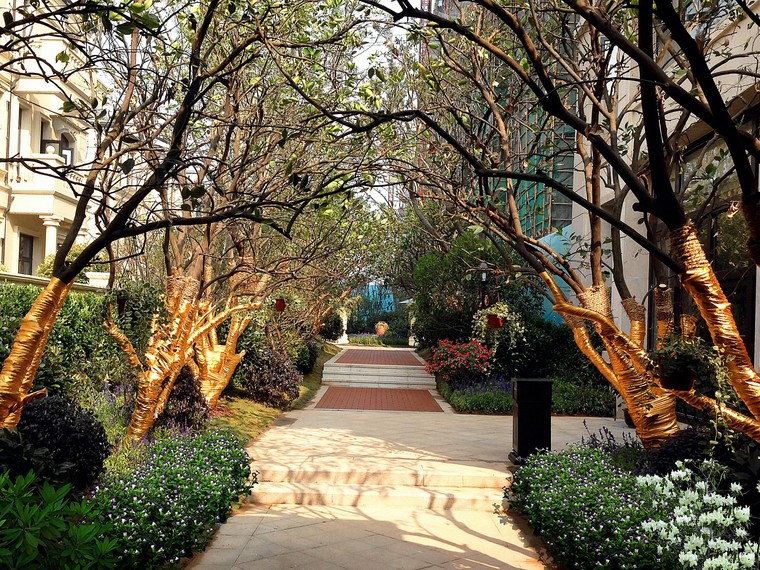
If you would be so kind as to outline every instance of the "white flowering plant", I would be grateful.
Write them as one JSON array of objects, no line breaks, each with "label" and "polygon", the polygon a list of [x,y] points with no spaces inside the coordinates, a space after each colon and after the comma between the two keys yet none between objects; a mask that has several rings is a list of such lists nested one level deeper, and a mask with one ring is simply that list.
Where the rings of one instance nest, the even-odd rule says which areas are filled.
[{"label": "white flowering plant", "polygon": [[663,568],[690,568],[710,570],[734,570],[758,568],[760,544],[752,540],[749,533],[750,521],[750,507],[740,506],[738,500],[742,493],[742,486],[734,481],[726,492],[718,492],[718,484],[723,467],[711,459],[699,464],[688,462],[678,462],[676,470],[664,476],[650,475],[640,476],[637,481],[640,488],[649,492],[654,505],[659,512],[668,514],[653,517],[642,523],[642,527],[647,536],[657,545],[659,557]]},{"label": "white flowering plant", "polygon": [[131,472],[109,481],[98,489],[93,499],[98,513],[94,520],[111,526],[109,535],[118,542],[120,555],[118,568],[152,568],[176,565],[182,557],[203,548],[211,536],[216,524],[225,521],[233,503],[249,491],[256,480],[255,474],[251,474],[249,457],[233,434],[223,431],[188,435],[179,434],[156,443],[148,449],[145,461]]},{"label": "white flowering plant", "polygon": [[569,568],[637,570],[662,568],[657,563],[656,546],[650,543],[642,528],[642,523],[656,515],[656,507],[649,499],[650,491],[639,489],[635,476],[614,466],[606,452],[595,449],[572,449],[556,453],[544,452],[532,455],[518,471],[507,497],[511,502],[511,507],[527,517],[532,528],[545,538],[550,552],[556,561]]}]

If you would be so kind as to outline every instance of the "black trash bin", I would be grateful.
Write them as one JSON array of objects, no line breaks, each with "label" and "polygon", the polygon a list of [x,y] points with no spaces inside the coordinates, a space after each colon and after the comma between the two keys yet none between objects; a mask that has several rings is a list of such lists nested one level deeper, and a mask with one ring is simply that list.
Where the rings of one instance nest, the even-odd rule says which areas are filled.
[{"label": "black trash bin", "polygon": [[513,384],[513,449],[509,456],[510,461],[517,464],[522,459],[539,449],[551,449],[551,403],[552,385],[551,380],[540,378],[528,378],[526,379],[514,379]]}]

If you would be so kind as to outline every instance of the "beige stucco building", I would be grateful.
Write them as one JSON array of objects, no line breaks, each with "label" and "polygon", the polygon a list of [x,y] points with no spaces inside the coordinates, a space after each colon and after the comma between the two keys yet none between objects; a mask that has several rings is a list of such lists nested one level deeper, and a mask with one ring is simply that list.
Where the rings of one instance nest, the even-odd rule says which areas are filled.
[{"label": "beige stucco building", "polygon": [[[36,64],[26,59],[23,65],[12,60],[19,51],[0,53],[0,261],[10,273],[33,274],[46,255],[54,253],[73,220],[77,201],[76,196],[84,179],[77,167],[87,162],[91,138],[85,124],[67,116],[62,110],[65,102],[91,101],[97,87],[91,73],[70,74],[66,80],[48,78],[52,75],[45,65],[64,72],[81,64],[62,39],[49,37],[32,41],[32,47],[41,60]],[[7,0],[0,0],[0,10],[9,10],[17,16]],[[64,64],[56,55],[65,51],[70,60]]]}]

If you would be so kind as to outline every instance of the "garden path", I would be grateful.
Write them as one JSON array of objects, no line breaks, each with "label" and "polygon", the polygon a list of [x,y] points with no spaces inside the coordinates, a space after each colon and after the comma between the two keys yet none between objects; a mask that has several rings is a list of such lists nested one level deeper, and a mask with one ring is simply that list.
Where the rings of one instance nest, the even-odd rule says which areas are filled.
[{"label": "garden path", "polygon": [[[248,449],[260,474],[249,504],[239,509],[220,529],[207,550],[191,559],[189,569],[230,570],[299,568],[351,570],[453,568],[492,569],[545,569],[540,554],[541,544],[517,518],[495,516],[492,505],[501,503],[502,487],[506,481],[512,429],[512,417],[456,414],[444,401],[438,401],[443,412],[339,410],[317,407],[329,388],[323,386],[310,406],[286,413]],[[554,417],[552,447],[558,449],[585,436],[584,418]],[[602,418],[586,418],[592,433],[606,426],[620,439],[623,432],[630,432],[623,422]]]}]

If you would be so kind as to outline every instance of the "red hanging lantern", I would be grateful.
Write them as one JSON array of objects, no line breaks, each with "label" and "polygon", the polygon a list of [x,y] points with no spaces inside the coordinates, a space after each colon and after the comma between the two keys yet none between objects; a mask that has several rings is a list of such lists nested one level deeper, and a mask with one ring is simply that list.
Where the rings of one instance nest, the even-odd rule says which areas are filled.
[{"label": "red hanging lantern", "polygon": [[487,327],[493,329],[502,328],[504,324],[504,318],[496,314],[487,314]]},{"label": "red hanging lantern", "polygon": [[283,298],[277,298],[275,301],[275,310],[278,312],[282,312],[285,310],[286,304],[285,299]]}]

